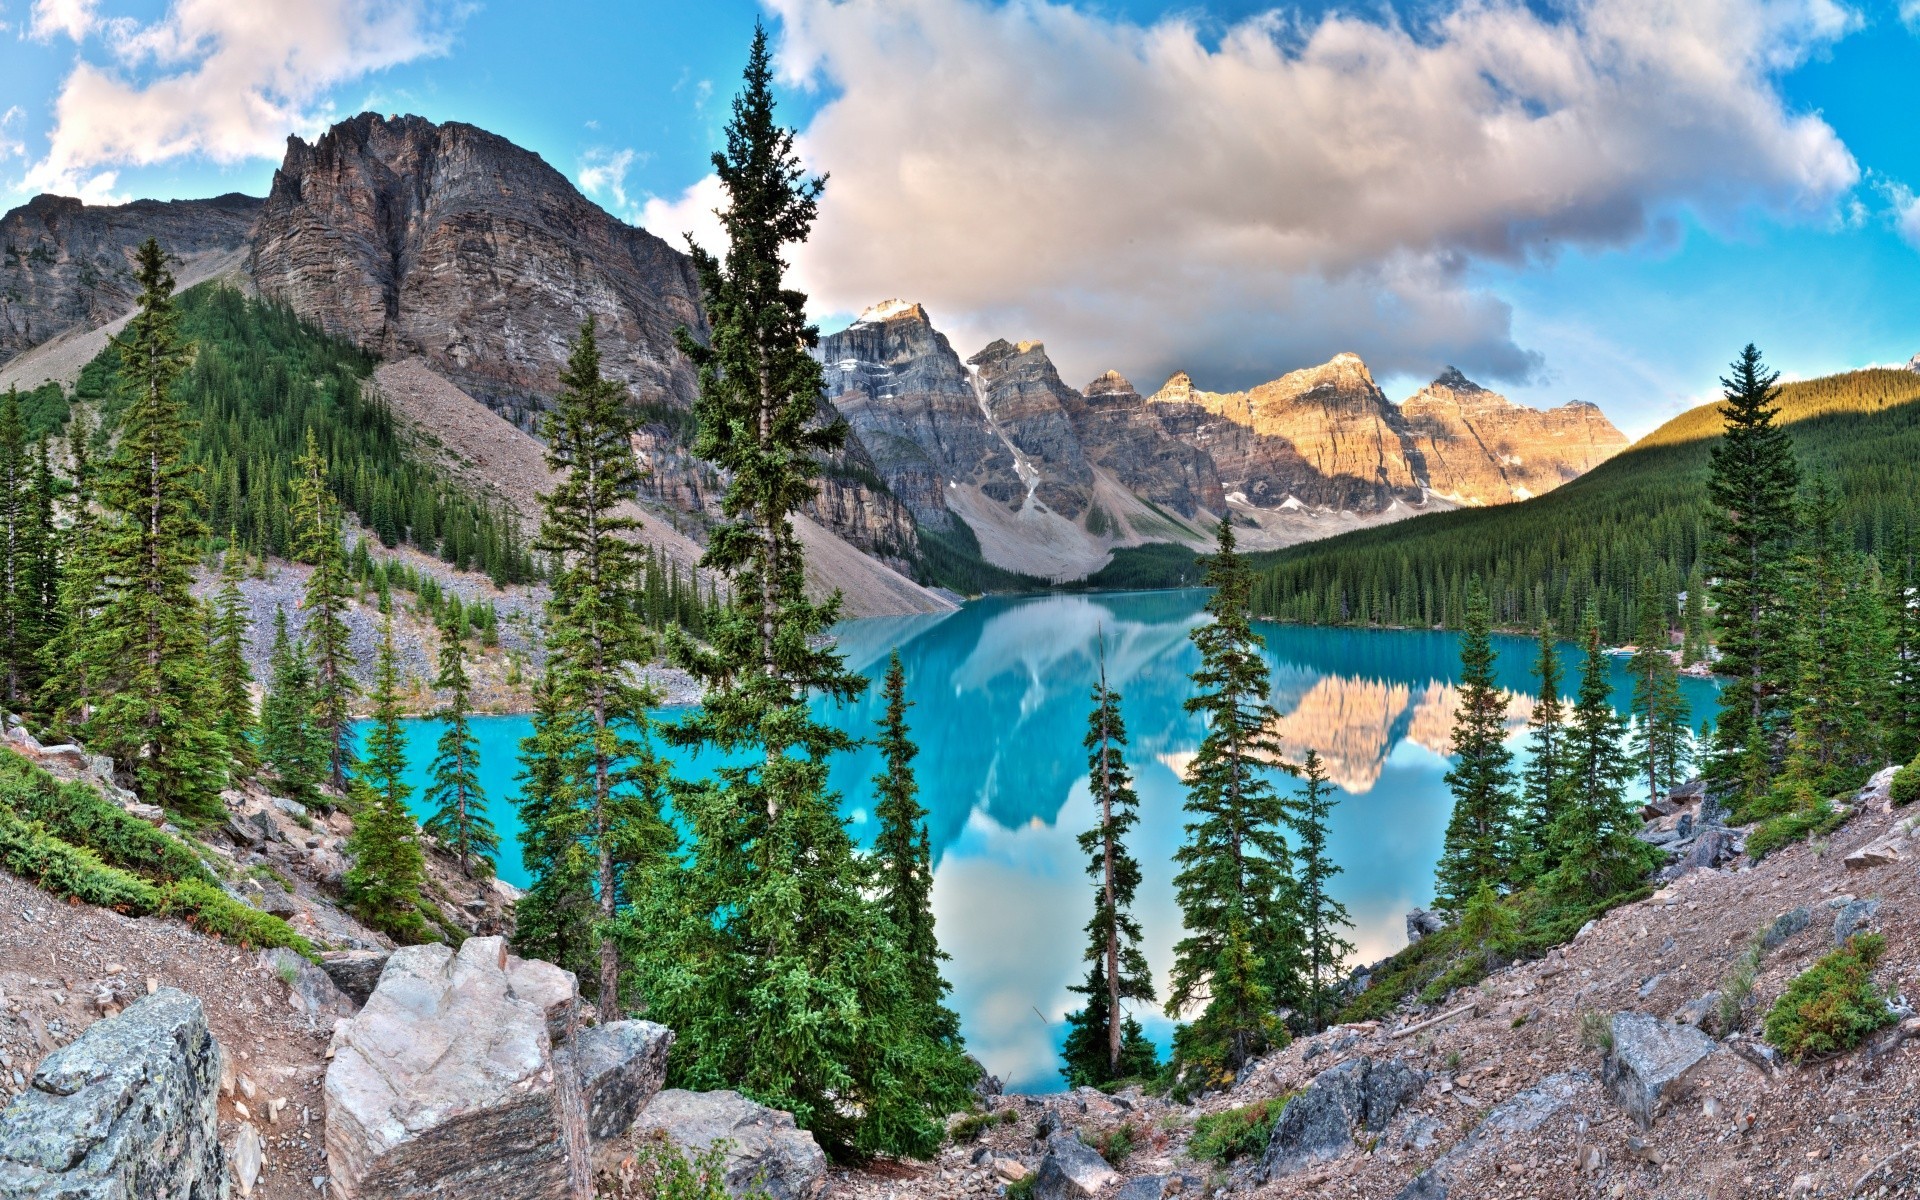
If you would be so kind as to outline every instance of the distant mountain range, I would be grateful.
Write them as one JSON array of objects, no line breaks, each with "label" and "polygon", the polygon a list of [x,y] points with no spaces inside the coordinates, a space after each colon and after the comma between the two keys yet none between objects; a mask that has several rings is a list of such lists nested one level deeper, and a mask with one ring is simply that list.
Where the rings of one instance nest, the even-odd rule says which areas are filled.
[{"label": "distant mountain range", "polygon": [[1074,578],[1098,567],[1113,547],[1165,540],[1204,546],[1217,519],[1228,513],[1248,530],[1241,541],[1254,549],[1283,546],[1427,511],[1505,503],[1538,495],[1582,474],[1626,446],[1627,440],[1594,405],[1576,401],[1545,412],[1517,405],[1450,369],[1401,405],[1388,401],[1360,357],[1348,353],[1242,392],[1208,393],[1181,372],[1145,398],[1123,376],[1109,371],[1080,391],[1063,383],[1041,343],[995,341],[963,361],[919,304],[891,300],[868,310],[849,327],[822,340],[830,400],[855,429],[887,484],[925,530],[970,529],[990,563],[1052,578]]},{"label": "distant mountain range", "polygon": [[[1594,406],[1577,402],[1544,412],[1513,404],[1451,370],[1400,405],[1387,400],[1360,359],[1349,353],[1243,392],[1209,393],[1180,373],[1148,397],[1112,371],[1078,391],[1062,381],[1039,342],[995,341],[963,361],[917,303],[886,302],[821,343],[828,384],[821,415],[844,414],[855,436],[827,469],[811,516],[822,539],[820,585],[847,587],[853,613],[939,607],[945,602],[905,578],[935,583],[945,564],[970,561],[1062,581],[1087,575],[1118,547],[1163,541],[1204,547],[1218,519],[1232,514],[1250,547],[1279,547],[1435,509],[1504,503],[1549,491],[1616,453],[1626,441]],[[568,340],[586,315],[595,316],[607,372],[627,385],[648,422],[637,447],[650,471],[644,503],[695,552],[725,481],[688,453],[694,374],[672,344],[674,328],[706,329],[696,280],[684,253],[602,211],[538,156],[474,126],[361,113],[309,143],[293,137],[267,196],[100,206],[44,195],[0,217],[0,382],[69,381],[132,301],[131,248],[154,235],[178,258],[181,284],[219,277],[286,305],[321,328],[380,357],[403,417],[408,397],[435,396],[424,439],[461,463],[486,462],[501,418],[528,437],[555,391]],[[525,499],[531,486],[477,471],[475,485]],[[493,445],[493,461],[532,462]]]}]

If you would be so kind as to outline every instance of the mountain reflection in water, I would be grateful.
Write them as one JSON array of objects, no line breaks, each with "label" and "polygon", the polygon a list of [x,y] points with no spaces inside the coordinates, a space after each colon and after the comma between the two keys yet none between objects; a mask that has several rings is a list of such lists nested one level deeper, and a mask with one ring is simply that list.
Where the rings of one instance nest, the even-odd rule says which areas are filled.
[{"label": "mountain reflection in water", "polygon": [[[1078,981],[1091,893],[1075,836],[1094,822],[1082,744],[1100,644],[1109,680],[1121,694],[1142,813],[1132,843],[1145,875],[1136,900],[1149,960],[1163,985],[1179,930],[1171,859],[1182,834],[1180,774],[1201,739],[1200,723],[1182,709],[1197,658],[1187,635],[1202,618],[1206,592],[1184,590],[981,600],[942,616],[849,622],[838,631],[849,665],[877,680],[895,647],[905,663],[920,786],[936,862],[934,903],[956,1007],[972,1052],[1016,1088],[1055,1088],[1063,1016],[1080,1002],[1066,987]],[[1262,624],[1273,675],[1277,739],[1290,758],[1318,749],[1342,795],[1331,824],[1330,851],[1345,870],[1333,887],[1353,915],[1357,962],[1372,961],[1405,945],[1404,912],[1427,903],[1450,803],[1442,778],[1457,695],[1458,637],[1447,632],[1332,629]],[[479,718],[484,777],[506,848],[518,829],[508,806],[525,717]],[[838,761],[831,776],[856,837],[871,840],[870,778],[880,768],[877,751],[864,747]],[[1532,705],[1530,640],[1498,638],[1498,680],[1510,692],[1509,740],[1518,752]],[[876,685],[860,701],[822,714],[858,737],[870,733],[883,708]],[[439,723],[419,720],[409,731],[414,772],[422,779]],[[1711,713],[1714,684],[1689,678],[1682,683],[1698,722]],[[1172,1025],[1153,1006],[1138,1015],[1163,1047]],[[1625,712],[1630,693],[1623,662],[1614,664],[1614,703]],[[1578,655],[1567,645],[1561,652],[1567,676],[1577,679]],[[502,863],[505,879],[524,882],[519,862]]]}]

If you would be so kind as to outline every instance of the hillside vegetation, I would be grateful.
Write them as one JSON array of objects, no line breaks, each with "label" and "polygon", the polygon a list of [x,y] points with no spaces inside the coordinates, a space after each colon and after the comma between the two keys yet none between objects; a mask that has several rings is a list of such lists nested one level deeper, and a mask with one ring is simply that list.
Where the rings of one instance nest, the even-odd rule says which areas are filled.
[{"label": "hillside vegetation", "polygon": [[[1316,623],[1458,626],[1462,619],[1467,581],[1478,575],[1491,595],[1496,625],[1531,629],[1549,615],[1561,630],[1573,629],[1590,598],[1598,603],[1605,634],[1616,642],[1630,637],[1639,595],[1651,586],[1670,612],[1694,570],[1704,535],[1708,450],[1720,431],[1718,403],[1685,412],[1596,470],[1540,497],[1517,504],[1432,514],[1275,553],[1256,582],[1253,604],[1262,615]],[[1778,404],[1808,478],[1827,475],[1841,493],[1841,524],[1858,550],[1883,554],[1913,532],[1920,514],[1920,373],[1876,368],[1782,386]]]}]

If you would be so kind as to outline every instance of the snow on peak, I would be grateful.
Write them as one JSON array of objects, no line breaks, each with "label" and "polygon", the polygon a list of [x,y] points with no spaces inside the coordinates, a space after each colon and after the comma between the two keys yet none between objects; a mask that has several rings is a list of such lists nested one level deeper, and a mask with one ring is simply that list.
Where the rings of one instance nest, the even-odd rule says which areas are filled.
[{"label": "snow on peak", "polygon": [[913,315],[921,313],[920,306],[915,302],[891,299],[866,308],[858,317],[856,324],[880,323],[894,318]]}]

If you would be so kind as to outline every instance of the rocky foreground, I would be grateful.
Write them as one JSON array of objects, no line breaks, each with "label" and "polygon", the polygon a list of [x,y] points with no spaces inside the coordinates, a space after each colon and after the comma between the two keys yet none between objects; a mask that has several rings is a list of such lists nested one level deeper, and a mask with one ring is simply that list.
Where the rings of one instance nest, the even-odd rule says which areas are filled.
[{"label": "rocky foreground", "polygon": [[[227,830],[205,840],[234,891],[329,949],[314,963],[286,951],[250,954],[176,923],[65,903],[0,872],[0,1197],[546,1197],[649,1196],[635,1156],[660,1138],[694,1152],[720,1145],[729,1187],[785,1200],[1031,1196],[1039,1200],[1159,1200],[1178,1195],[1363,1198],[1897,1196],[1920,1189],[1920,1054],[1907,1044],[1920,1028],[1903,998],[1920,987],[1920,846],[1911,814],[1891,808],[1884,774],[1863,791],[1837,833],[1748,863],[1741,834],[1708,821],[1689,793],[1652,811],[1645,838],[1669,846],[1673,861],[1660,892],[1613,912],[1543,959],[1511,966],[1430,1006],[1405,1005],[1386,1020],[1337,1026],[1250,1065],[1231,1090],[1184,1103],[1138,1091],[982,1096],[980,1112],[954,1115],[951,1144],[933,1160],[833,1169],[791,1118],[732,1093],[660,1091],[673,1032],[641,1020],[596,1025],[567,972],[505,952],[512,890],[464,881],[436,861],[433,894],[464,943],[393,949],[334,904],[341,830],[260,792],[230,792]],[[1788,982],[1853,932],[1883,933],[1889,952],[1877,975],[1904,1016],[1852,1052],[1787,1063],[1757,1036],[1758,1021]],[[33,759],[158,820],[75,749],[22,747]],[[1738,1003],[1742,961],[1752,966],[1751,998]]]}]

